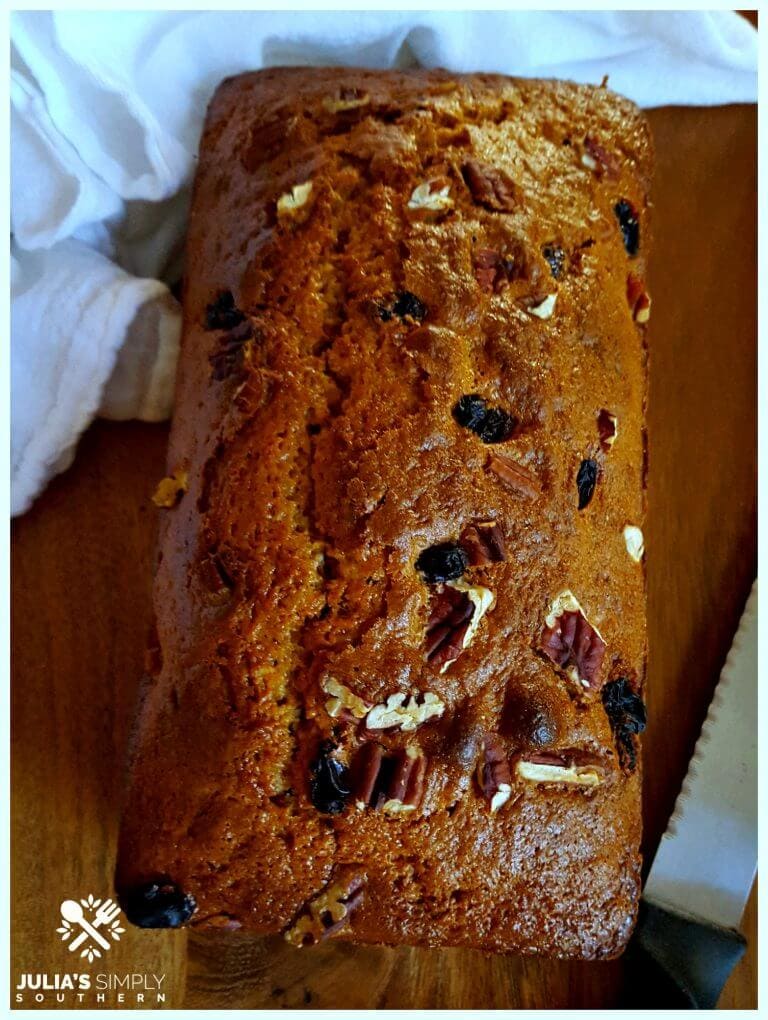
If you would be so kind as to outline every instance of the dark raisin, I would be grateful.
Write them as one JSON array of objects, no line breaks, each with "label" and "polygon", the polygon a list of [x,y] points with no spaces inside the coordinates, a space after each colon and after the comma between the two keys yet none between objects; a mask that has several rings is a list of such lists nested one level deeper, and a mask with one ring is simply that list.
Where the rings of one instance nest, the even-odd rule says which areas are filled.
[{"label": "dark raisin", "polygon": [[614,206],[614,211],[619,223],[623,238],[625,249],[630,256],[635,256],[639,249],[639,223],[636,210],[629,201],[623,199]]},{"label": "dark raisin", "polygon": [[592,459],[584,459],[581,463],[576,478],[579,499],[578,504],[578,509],[582,510],[589,504],[593,496],[597,480],[598,470],[598,466],[596,461]]},{"label": "dark raisin", "polygon": [[458,544],[446,542],[429,547],[420,554],[415,563],[416,569],[421,572],[426,582],[434,584],[454,580],[462,576],[468,565],[468,557],[466,553]]},{"label": "dark raisin", "polygon": [[197,905],[194,896],[185,893],[173,882],[163,879],[159,880],[121,892],[118,897],[122,909],[131,923],[142,928],[176,928],[186,923],[196,910]]},{"label": "dark raisin", "polygon": [[421,324],[427,314],[427,307],[416,295],[408,291],[400,291],[395,295],[395,299],[391,305],[380,307],[379,312],[380,318],[386,322],[396,316],[404,321],[409,319]]},{"label": "dark raisin", "polygon": [[487,412],[480,426],[473,429],[483,442],[489,444],[502,442],[510,438],[517,424],[517,419],[501,409],[491,408]]},{"label": "dark raisin", "polygon": [[471,160],[462,165],[462,174],[475,202],[492,211],[510,212],[514,210],[516,205],[516,189],[514,184],[503,170]]},{"label": "dark raisin", "polygon": [[639,734],[645,729],[647,716],[646,709],[641,697],[635,692],[627,678],[621,677],[606,684],[602,691],[602,701],[617,743],[617,747],[622,764],[633,771],[636,764],[636,750],[634,734]]},{"label": "dark raisin", "polygon": [[463,395],[453,408],[453,417],[459,425],[474,431],[481,427],[487,412],[486,401],[480,396],[476,394]]},{"label": "dark raisin", "polygon": [[642,699],[633,689],[628,679],[623,676],[606,684],[602,691],[602,699],[606,712],[613,727],[621,725],[631,733],[641,733],[645,728],[647,720],[646,708]]},{"label": "dark raisin", "polygon": [[410,318],[421,323],[427,314],[427,306],[415,295],[408,291],[403,291],[396,294],[396,299],[392,307],[393,313],[402,319]]},{"label": "dark raisin", "polygon": [[463,395],[453,408],[453,415],[458,424],[472,431],[480,437],[482,441],[489,444],[501,442],[509,439],[518,423],[516,418],[504,410],[497,408],[488,408],[485,400],[477,394]]},{"label": "dark raisin", "polygon": [[566,257],[565,252],[561,247],[552,245],[546,245],[542,250],[543,255],[549,265],[552,276],[557,280],[561,277],[565,262]]},{"label": "dark raisin", "polygon": [[343,811],[351,791],[348,779],[348,767],[331,756],[336,747],[329,741],[325,741],[320,745],[318,757],[311,765],[310,791],[312,803],[321,813],[338,814]]},{"label": "dark raisin", "polygon": [[227,329],[232,329],[245,320],[245,315],[236,307],[234,297],[230,291],[221,291],[213,302],[206,307],[206,329],[210,330]]}]

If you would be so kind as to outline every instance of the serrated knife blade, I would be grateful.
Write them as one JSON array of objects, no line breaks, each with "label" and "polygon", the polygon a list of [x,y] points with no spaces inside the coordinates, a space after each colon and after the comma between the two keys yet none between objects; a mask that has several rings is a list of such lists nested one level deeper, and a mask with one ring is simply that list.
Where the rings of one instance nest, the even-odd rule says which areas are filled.
[{"label": "serrated knife blade", "polygon": [[737,930],[756,874],[757,862],[757,663],[758,628],[756,580],[714,694],[670,822],[660,844],[644,890],[636,931],[628,951],[630,982],[628,1004],[713,1008],[735,963],[742,957],[746,943]]},{"label": "serrated knife blade", "polygon": [[715,691],[670,822],[659,846],[644,892],[646,899],[698,917],[726,928],[738,928],[756,873],[757,859],[757,586],[755,582]]}]

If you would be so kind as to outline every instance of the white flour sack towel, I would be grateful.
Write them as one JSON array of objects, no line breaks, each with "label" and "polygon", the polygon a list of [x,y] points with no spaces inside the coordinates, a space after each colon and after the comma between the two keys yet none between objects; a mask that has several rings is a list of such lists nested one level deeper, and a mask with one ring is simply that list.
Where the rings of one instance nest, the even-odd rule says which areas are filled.
[{"label": "white flour sack towel", "polygon": [[645,106],[757,101],[757,32],[735,12],[540,11],[454,12],[252,11],[198,12],[22,11],[12,15],[11,214],[12,513],[23,513],[53,475],[71,464],[79,436],[95,416],[160,420],[170,415],[180,320],[179,307],[169,288],[179,279],[189,183],[206,106],[220,80],[237,72],[275,65],[342,65],[380,68],[418,66],[563,78],[598,84],[607,73],[611,87]]}]

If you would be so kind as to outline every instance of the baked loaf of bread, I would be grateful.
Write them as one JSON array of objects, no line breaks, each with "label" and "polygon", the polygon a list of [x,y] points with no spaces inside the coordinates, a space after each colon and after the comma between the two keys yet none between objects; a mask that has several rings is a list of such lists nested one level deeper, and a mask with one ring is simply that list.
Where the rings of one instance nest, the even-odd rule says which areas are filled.
[{"label": "baked loaf of bread", "polygon": [[637,735],[644,723],[645,622],[642,529],[645,508],[646,256],[651,146],[646,122],[632,104],[601,87],[430,71],[274,69],[232,78],[221,84],[207,114],[189,226],[183,339],[167,471],[154,499],[164,507],[154,596],[158,637],[134,740],[116,884],[128,919],[143,926],[189,924],[279,933],[298,947],[331,936],[368,943],[448,945],[591,959],[619,954],[634,925],[639,889],[640,794]]}]

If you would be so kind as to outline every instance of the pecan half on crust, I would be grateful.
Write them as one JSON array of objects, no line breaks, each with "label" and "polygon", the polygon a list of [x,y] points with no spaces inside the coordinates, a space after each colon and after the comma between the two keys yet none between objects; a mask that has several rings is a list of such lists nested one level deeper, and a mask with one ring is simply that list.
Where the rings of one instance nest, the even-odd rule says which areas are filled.
[{"label": "pecan half on crust", "polygon": [[456,659],[463,648],[463,640],[469,626],[469,622],[474,612],[474,606],[465,592],[459,591],[451,587],[446,586],[433,597],[425,634],[425,659],[434,666],[441,666]]},{"label": "pecan half on crust", "polygon": [[627,279],[627,301],[629,306],[632,311],[633,320],[641,324],[647,323],[650,317],[651,299],[645,288],[644,282],[640,277],[633,273],[629,273]]},{"label": "pecan half on crust", "polygon": [[541,650],[557,666],[564,669],[569,678],[586,690],[597,690],[600,686],[600,672],[606,648],[605,642],[597,629],[587,619],[580,604],[572,592],[566,589],[556,597],[545,620],[545,627],[541,639]]},{"label": "pecan half on crust", "polygon": [[477,250],[474,261],[475,277],[481,289],[488,293],[499,293],[505,289],[511,281],[522,274],[522,267],[514,257],[502,256],[498,251],[487,248]]},{"label": "pecan half on crust", "polygon": [[476,204],[478,204],[491,211],[508,212],[513,210],[516,205],[515,190],[514,184],[504,171],[470,159],[462,166],[462,174]]},{"label": "pecan half on crust", "polygon": [[353,794],[357,807],[361,809],[368,807],[391,814],[408,813],[418,810],[423,797],[427,760],[420,752],[409,747],[398,749],[392,754],[385,754],[384,748],[377,743],[369,742],[362,747],[353,764]]},{"label": "pecan half on crust", "polygon": [[230,572],[226,567],[221,557],[211,550],[199,560],[199,575],[202,583],[206,590],[214,595],[220,595],[225,592],[231,591],[235,586],[235,580]]},{"label": "pecan half on crust", "polygon": [[347,687],[332,677],[325,677],[321,683],[322,690],[330,697],[325,703],[325,709],[331,718],[358,720],[364,718],[369,711],[371,706],[357,696]]},{"label": "pecan half on crust", "polygon": [[406,207],[412,214],[425,219],[435,219],[439,218],[452,210],[454,205],[453,199],[450,194],[451,181],[444,177],[439,177],[418,184],[412,191]]},{"label": "pecan half on crust", "polygon": [[584,140],[585,153],[582,157],[582,163],[590,169],[600,179],[604,176],[610,180],[616,180],[620,175],[620,167],[617,157],[611,153],[594,138],[587,136]]},{"label": "pecan half on crust", "polygon": [[311,945],[331,936],[349,923],[350,916],[363,902],[364,895],[365,875],[353,875],[338,880],[326,888],[319,896],[308,902],[292,927],[285,932],[284,937],[286,941],[297,947]]},{"label": "pecan half on crust", "polygon": [[446,706],[437,695],[431,692],[420,693],[421,702],[413,695],[406,701],[407,695],[401,691],[389,696],[385,702],[374,706],[367,714],[365,726],[369,730],[399,729],[404,732],[414,731],[417,727],[431,718],[442,716]]},{"label": "pecan half on crust", "polygon": [[487,469],[496,476],[505,487],[517,495],[530,499],[534,499],[541,494],[541,485],[535,475],[529,470],[510,458],[492,452],[489,457],[487,464]]},{"label": "pecan half on crust", "polygon": [[466,526],[462,532],[459,541],[461,546],[467,554],[470,566],[477,566],[506,561],[506,552],[503,534],[499,525],[494,521],[472,523]]},{"label": "pecan half on crust", "polygon": [[477,782],[481,792],[487,801],[493,814],[500,809],[510,798],[512,787],[512,778],[508,760],[505,753],[503,744],[498,734],[489,733],[484,736],[483,755],[478,764],[476,775]]},{"label": "pecan half on crust", "polygon": [[592,761],[582,760],[583,756],[578,752],[565,751],[559,754],[539,753],[519,758],[515,767],[516,777],[534,783],[564,783],[587,787],[595,787],[605,780],[605,770]]},{"label": "pecan half on crust", "polygon": [[430,664],[441,667],[439,672],[444,673],[452,663],[473,641],[483,616],[495,605],[495,595],[488,589],[478,585],[470,585],[462,581],[448,582],[434,597],[425,634],[425,658]]},{"label": "pecan half on crust", "polygon": [[618,423],[617,418],[614,414],[607,410],[601,409],[597,418],[598,432],[601,448],[606,452],[610,451],[618,434]]}]

